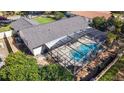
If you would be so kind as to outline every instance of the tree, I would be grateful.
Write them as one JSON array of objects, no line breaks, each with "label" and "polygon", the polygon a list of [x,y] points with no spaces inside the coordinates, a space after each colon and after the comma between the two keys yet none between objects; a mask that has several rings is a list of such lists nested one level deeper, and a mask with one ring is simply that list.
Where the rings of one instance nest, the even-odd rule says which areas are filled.
[{"label": "tree", "polygon": [[5,61],[6,65],[5,66],[1,68],[0,73],[0,79],[2,80],[13,81],[18,80],[16,81],[21,80],[25,80],[23,81],[28,80],[26,81],[35,80],[39,80],[38,69],[38,65],[36,63],[36,59],[35,59],[31,56],[27,56],[23,53],[19,52],[15,53],[10,53],[6,59]]},{"label": "tree", "polygon": [[58,12],[58,11],[54,13],[55,19],[58,20],[64,17],[64,13],[62,12]]},{"label": "tree", "polygon": [[108,18],[107,22],[107,26],[113,26],[114,24],[114,16],[112,14],[112,16]]},{"label": "tree", "polygon": [[17,13],[14,11],[2,11],[3,16],[6,17],[15,15]]},{"label": "tree", "polygon": [[93,18],[91,25],[90,23],[89,25],[101,31],[106,31],[107,27],[107,20],[103,17],[97,17]]},{"label": "tree", "polygon": [[118,16],[119,17],[114,17],[113,22],[113,23],[115,27],[115,32],[117,33],[121,32],[121,30],[123,23],[122,19]]},{"label": "tree", "polygon": [[19,15],[26,17],[28,17],[29,13],[29,11],[22,11],[18,13],[21,14]]},{"label": "tree", "polygon": [[47,15],[53,15],[54,13],[54,11],[45,11],[44,14]]},{"label": "tree", "polygon": [[124,24],[123,22],[121,29],[121,33],[123,33],[124,35]]},{"label": "tree", "polygon": [[114,33],[119,34],[120,32],[124,33],[124,29],[123,31],[124,27],[124,23],[120,16],[114,17],[116,16],[113,16],[107,20],[107,24],[109,27],[114,26],[114,31],[113,29]]},{"label": "tree", "polygon": [[108,32],[107,35],[107,41],[110,46],[114,41],[115,40],[117,39],[117,35],[111,32]]},{"label": "tree", "polygon": [[42,67],[41,69],[40,67],[39,73],[41,77],[41,80],[51,81],[55,81],[66,80],[72,80],[73,78],[73,77],[69,71],[68,71],[63,67],[57,64],[50,64],[50,65]]}]

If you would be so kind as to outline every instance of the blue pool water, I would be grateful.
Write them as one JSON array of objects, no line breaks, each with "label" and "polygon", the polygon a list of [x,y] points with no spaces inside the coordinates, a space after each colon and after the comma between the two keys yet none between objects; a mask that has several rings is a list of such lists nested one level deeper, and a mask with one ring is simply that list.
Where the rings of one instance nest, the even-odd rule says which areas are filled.
[{"label": "blue pool water", "polygon": [[95,53],[96,53],[98,49],[97,46],[97,44],[95,43],[91,44],[83,45],[79,45],[81,46],[75,50],[77,51],[74,50],[70,51],[70,57],[74,60],[79,62],[82,61],[87,60],[88,56],[88,54],[92,49],[94,54]]}]

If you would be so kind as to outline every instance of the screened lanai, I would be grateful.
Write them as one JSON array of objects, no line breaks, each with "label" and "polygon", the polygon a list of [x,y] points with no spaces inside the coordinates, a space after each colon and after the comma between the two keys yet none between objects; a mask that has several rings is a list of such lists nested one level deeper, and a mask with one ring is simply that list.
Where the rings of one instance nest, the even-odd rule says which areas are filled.
[{"label": "screened lanai", "polygon": [[89,63],[96,57],[97,53],[103,50],[102,44],[103,44],[106,39],[106,34],[97,30],[96,30],[92,28],[87,28],[89,29],[82,30],[78,32],[76,32],[70,35],[67,35],[66,38],[63,39],[58,42],[52,47],[50,53],[49,51],[50,56],[54,59],[54,61],[60,64],[66,68],[74,74],[79,70],[77,69],[84,67]]}]

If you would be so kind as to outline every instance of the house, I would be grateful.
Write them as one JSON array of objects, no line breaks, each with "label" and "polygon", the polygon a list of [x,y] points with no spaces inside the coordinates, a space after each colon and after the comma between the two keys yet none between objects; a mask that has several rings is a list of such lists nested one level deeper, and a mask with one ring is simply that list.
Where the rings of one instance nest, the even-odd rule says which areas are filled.
[{"label": "house", "polygon": [[[88,23],[88,21],[84,18],[86,17],[74,16],[76,17],[72,17],[70,18],[64,19],[54,22],[47,24],[43,24],[39,25],[35,24],[33,25],[28,23],[23,20],[23,21],[22,23],[22,19],[20,19],[16,21],[14,22],[16,23],[12,23],[12,26],[13,28],[18,34],[32,53],[32,54],[36,56],[37,55],[39,55],[46,52],[50,50],[60,41],[64,39],[65,41],[69,41],[68,40],[67,36],[69,35],[73,35],[77,32],[82,33],[83,29],[85,32],[85,29],[89,28]],[[94,33],[93,30],[92,32]],[[26,23],[23,23],[24,22]],[[17,25],[19,26],[16,26]]]},{"label": "house", "polygon": [[36,22],[24,17],[20,17],[22,18],[18,19],[15,21],[11,23],[11,27],[14,31],[12,32],[16,33],[23,29],[24,29],[38,25],[40,24]]},{"label": "house", "polygon": [[71,13],[71,14],[84,17],[91,19],[93,19],[95,17],[105,17],[103,18],[107,19],[112,16],[111,12],[109,11],[73,11],[69,13]]}]

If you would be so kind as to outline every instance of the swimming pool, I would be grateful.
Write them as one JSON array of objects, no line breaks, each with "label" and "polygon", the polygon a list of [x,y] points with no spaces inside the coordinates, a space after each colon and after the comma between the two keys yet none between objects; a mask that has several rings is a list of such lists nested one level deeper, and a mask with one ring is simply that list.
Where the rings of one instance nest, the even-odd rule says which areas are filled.
[{"label": "swimming pool", "polygon": [[89,54],[92,50],[94,54],[95,53],[98,51],[98,48],[96,43],[92,43],[90,44],[82,45],[78,46],[80,47],[75,50],[70,51],[70,57],[74,60],[80,62],[86,60],[87,60],[88,56],[88,52]]}]

